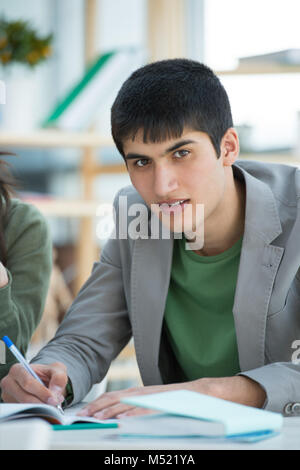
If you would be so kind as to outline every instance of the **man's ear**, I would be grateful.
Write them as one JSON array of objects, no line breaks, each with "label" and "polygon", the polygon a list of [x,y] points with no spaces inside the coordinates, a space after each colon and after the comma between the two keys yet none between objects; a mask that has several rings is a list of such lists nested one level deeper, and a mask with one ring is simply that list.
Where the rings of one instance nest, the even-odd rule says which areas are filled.
[{"label": "man's ear", "polygon": [[221,142],[221,155],[223,159],[223,162],[224,166],[231,166],[235,162],[239,155],[239,141],[237,133],[235,129],[233,128],[229,128],[224,135]]}]

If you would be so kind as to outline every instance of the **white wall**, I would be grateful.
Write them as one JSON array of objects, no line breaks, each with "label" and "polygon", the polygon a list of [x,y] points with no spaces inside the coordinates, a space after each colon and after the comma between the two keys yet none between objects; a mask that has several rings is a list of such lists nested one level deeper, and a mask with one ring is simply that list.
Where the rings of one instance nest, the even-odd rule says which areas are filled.
[{"label": "white wall", "polygon": [[84,70],[84,0],[51,0],[52,4],[52,9],[54,32],[55,37],[54,50],[55,70],[53,87],[48,92],[60,98],[64,96],[69,89],[73,87],[74,83],[81,78]]},{"label": "white wall", "polygon": [[204,59],[205,47],[204,41],[205,35],[205,23],[204,19],[205,11],[205,4],[204,0],[186,0],[186,20],[185,24],[186,28],[186,41],[187,57],[191,59],[200,61],[201,63]]},{"label": "white wall", "polygon": [[[300,48],[299,20],[300,16],[300,0],[205,0],[206,43],[205,58],[206,63],[216,70],[225,69],[231,69],[237,66],[239,57],[262,54],[292,48]],[[221,77],[229,96],[232,106],[234,121],[237,125],[246,124],[252,126],[252,143],[254,150],[276,149],[292,147],[297,145],[297,133],[298,115],[300,108],[300,74],[284,74],[270,75],[226,76]]]},{"label": "white wall", "polygon": [[146,25],[147,19],[147,0],[98,0],[98,14],[99,28],[97,41],[101,50],[108,50],[116,48],[132,46],[137,47],[146,47],[147,33]]}]

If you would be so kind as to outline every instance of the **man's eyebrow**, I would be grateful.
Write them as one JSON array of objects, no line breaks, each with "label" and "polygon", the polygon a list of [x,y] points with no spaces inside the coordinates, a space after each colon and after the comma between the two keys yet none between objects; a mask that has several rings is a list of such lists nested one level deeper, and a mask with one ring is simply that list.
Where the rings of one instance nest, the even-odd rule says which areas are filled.
[{"label": "man's eyebrow", "polygon": [[136,159],[145,159],[149,158],[149,156],[140,154],[132,153],[128,153],[125,157],[124,156],[125,160]]},{"label": "man's eyebrow", "polygon": [[[163,156],[185,145],[190,144],[196,143],[196,141],[189,139],[185,140],[183,140],[178,142],[174,144],[170,147],[165,150],[162,155]],[[146,155],[134,153],[129,153],[125,156],[125,160],[136,159],[145,159],[152,158]]]},{"label": "man's eyebrow", "polygon": [[193,143],[195,143],[197,142],[191,139],[186,139],[188,140],[183,140],[176,143],[172,146],[165,150],[164,155],[177,149],[181,147],[182,146]]}]

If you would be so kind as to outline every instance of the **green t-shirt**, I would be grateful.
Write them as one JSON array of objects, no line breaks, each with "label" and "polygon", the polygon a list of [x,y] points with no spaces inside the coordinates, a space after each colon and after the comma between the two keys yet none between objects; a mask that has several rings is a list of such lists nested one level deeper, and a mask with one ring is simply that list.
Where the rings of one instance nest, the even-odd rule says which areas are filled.
[{"label": "green t-shirt", "polygon": [[215,256],[200,256],[192,251],[185,248],[186,241],[184,237],[182,240],[175,239],[170,283],[165,310],[165,322],[167,335],[177,360],[188,380],[195,380],[202,377],[219,377],[232,376],[240,372],[234,320],[232,311],[242,243],[242,239],[225,252]]}]

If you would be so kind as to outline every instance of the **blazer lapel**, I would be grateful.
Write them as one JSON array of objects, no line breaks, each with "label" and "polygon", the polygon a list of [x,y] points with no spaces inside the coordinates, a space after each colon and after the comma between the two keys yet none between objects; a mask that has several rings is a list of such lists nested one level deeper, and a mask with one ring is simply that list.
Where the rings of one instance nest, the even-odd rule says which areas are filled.
[{"label": "blazer lapel", "polygon": [[246,185],[246,205],[245,228],[233,310],[236,332],[241,372],[265,365],[265,336],[266,320],[273,284],[284,250],[285,249],[270,244],[282,232],[281,225],[274,197],[269,187],[264,183],[253,177],[248,173],[241,169]]}]

